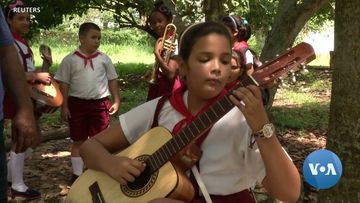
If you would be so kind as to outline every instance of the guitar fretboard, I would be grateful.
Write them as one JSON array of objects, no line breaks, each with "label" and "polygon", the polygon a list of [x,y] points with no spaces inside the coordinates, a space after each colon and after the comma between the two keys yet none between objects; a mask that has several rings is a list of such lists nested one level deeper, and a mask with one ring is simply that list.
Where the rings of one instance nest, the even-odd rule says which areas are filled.
[{"label": "guitar fretboard", "polygon": [[174,156],[197,138],[209,128],[211,127],[221,118],[234,107],[234,105],[229,98],[233,90],[241,86],[246,86],[252,84],[257,85],[256,81],[251,77],[245,74],[240,78],[240,82],[226,94],[212,105],[209,109],[200,115],[188,125],[184,127],[184,128],[165,144],[161,147],[153,154],[148,158],[147,163],[150,168],[151,172],[156,171]]}]

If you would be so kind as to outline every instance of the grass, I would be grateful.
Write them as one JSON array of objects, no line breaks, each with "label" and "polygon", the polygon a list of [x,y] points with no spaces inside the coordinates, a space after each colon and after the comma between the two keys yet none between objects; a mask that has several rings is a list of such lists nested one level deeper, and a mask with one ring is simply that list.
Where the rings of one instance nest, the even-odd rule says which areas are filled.
[{"label": "grass", "polygon": [[330,58],[330,54],[328,53],[318,53],[320,54],[316,54],[316,59],[309,63],[308,65],[311,66],[317,66],[328,67],[329,65]]},{"label": "grass", "polygon": [[[139,63],[140,60],[142,63],[149,64],[154,62],[154,57],[152,53],[153,51],[151,47],[147,46],[137,46],[137,47],[129,45],[124,45],[124,46],[112,44],[106,44],[100,46],[99,50],[103,52],[109,56],[112,60],[114,64],[119,63]],[[53,63],[56,68],[59,65],[64,57],[69,54],[74,52],[77,48],[77,46],[72,46],[50,45],[52,51]],[[39,45],[35,44],[32,48],[34,52],[35,56],[35,62],[36,66],[41,66],[42,60],[40,57],[39,52],[37,52]]]},{"label": "grass", "polygon": [[327,129],[330,103],[330,93],[331,85],[329,73],[322,71],[312,70],[310,67],[310,73],[302,76],[298,78],[298,82],[294,85],[288,85],[288,86],[279,88],[276,96],[276,100],[271,111],[271,113],[275,123],[279,128],[279,130],[291,129],[300,131],[321,129],[320,130]]}]

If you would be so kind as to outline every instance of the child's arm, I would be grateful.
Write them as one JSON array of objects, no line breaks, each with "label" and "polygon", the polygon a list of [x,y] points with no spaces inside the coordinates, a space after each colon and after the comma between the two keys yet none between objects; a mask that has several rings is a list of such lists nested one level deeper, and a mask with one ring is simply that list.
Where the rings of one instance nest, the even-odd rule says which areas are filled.
[{"label": "child's arm", "polygon": [[60,82],[60,90],[63,96],[63,103],[61,107],[61,117],[63,121],[68,122],[68,119],[72,117],[71,116],[68,106],[68,100],[69,84],[62,82]]},{"label": "child's arm", "polygon": [[127,140],[121,127],[120,122],[117,122],[95,136],[89,139],[82,144],[80,150],[80,154],[84,161],[85,165],[89,168],[107,173],[110,176],[122,184],[126,184],[130,182],[144,170],[144,164],[136,160],[130,159],[126,157],[122,157],[111,154],[126,148],[130,144]]},{"label": "child's arm", "polygon": [[50,82],[51,78],[50,74],[46,72],[26,72],[26,80],[31,83],[34,83],[36,81],[48,84]]},{"label": "child's arm", "polygon": [[3,45],[5,46],[0,46],[0,71],[2,71],[3,81],[7,91],[13,100],[17,110],[16,114],[12,121],[12,128],[16,130],[16,133],[13,138],[16,142],[16,146],[15,153],[23,152],[28,147],[34,146],[40,142],[40,136],[37,132],[36,124],[33,111],[33,107],[25,79],[23,66],[21,65],[16,48],[12,45],[7,46]]},{"label": "child's arm", "polygon": [[[297,169],[281,146],[276,136],[275,135],[270,138],[256,138],[256,141],[265,166],[266,176],[262,183],[271,196],[285,202],[296,202],[300,194],[300,177]],[[235,105],[241,110],[253,132],[258,132],[269,120],[263,105],[259,88],[255,86],[249,86],[245,88],[241,87],[234,91],[232,96],[229,97]]]},{"label": "child's arm", "polygon": [[175,77],[178,66],[177,62],[171,58],[167,64],[165,62],[161,56],[162,47],[160,47],[161,43],[161,38],[159,38],[156,43],[155,46],[154,52],[156,59],[157,63],[158,63],[161,69],[163,74],[170,80],[171,80]]},{"label": "child's arm", "polygon": [[120,105],[120,101],[119,90],[118,84],[116,79],[112,79],[114,80],[109,80],[108,83],[109,89],[112,96],[114,102],[112,106],[110,107],[109,112],[110,115],[116,114],[118,110]]}]

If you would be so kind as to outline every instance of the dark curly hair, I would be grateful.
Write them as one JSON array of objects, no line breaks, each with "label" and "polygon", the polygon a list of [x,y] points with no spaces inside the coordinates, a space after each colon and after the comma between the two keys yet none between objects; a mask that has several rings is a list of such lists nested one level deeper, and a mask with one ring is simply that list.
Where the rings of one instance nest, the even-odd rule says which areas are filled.
[{"label": "dark curly hair", "polygon": [[172,21],[173,17],[173,15],[170,9],[166,6],[162,0],[159,0],[154,3],[154,8],[151,13],[158,12],[159,12],[165,16],[166,16],[166,18],[170,21]]}]

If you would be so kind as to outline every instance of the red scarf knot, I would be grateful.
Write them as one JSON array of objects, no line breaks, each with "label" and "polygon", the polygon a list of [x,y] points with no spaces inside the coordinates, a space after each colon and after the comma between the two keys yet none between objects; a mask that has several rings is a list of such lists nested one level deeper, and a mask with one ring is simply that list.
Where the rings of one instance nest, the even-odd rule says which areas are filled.
[{"label": "red scarf knot", "polygon": [[[174,127],[171,134],[175,135],[184,127],[188,125],[200,115],[208,110],[212,105],[214,103],[220,98],[224,95],[225,95],[227,91],[225,89],[221,91],[218,95],[208,100],[207,104],[195,115],[192,115],[188,110],[188,109],[185,104],[183,99],[183,95],[186,89],[184,88],[177,88],[172,94],[169,99],[170,103],[176,111],[182,114],[185,118],[177,123]],[[199,147],[205,139],[211,128],[208,129],[208,130],[203,133],[200,137],[195,140],[195,142]]]},{"label": "red scarf knot", "polygon": [[76,50],[74,54],[78,56],[83,59],[84,59],[84,68],[86,68],[88,62],[89,62],[92,69],[93,71],[94,69],[92,59],[96,57],[101,53],[99,52],[95,52],[94,54],[86,56],[82,54],[78,51],[77,52]]}]

